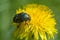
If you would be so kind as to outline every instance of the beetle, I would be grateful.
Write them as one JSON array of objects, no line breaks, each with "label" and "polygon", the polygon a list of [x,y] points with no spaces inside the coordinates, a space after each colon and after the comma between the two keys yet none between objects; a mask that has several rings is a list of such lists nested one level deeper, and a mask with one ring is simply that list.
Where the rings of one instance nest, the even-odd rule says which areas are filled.
[{"label": "beetle", "polygon": [[[23,12],[20,12],[22,13],[16,14],[13,18],[13,22],[16,23],[20,24],[21,22],[25,21],[26,22],[31,20],[31,18],[27,13]],[[20,25],[16,26],[19,27],[19,26]]]}]

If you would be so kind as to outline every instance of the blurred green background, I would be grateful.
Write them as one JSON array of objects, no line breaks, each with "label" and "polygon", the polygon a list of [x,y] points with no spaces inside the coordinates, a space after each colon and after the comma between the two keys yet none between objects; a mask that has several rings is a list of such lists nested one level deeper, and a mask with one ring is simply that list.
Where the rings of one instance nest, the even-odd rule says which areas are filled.
[{"label": "blurred green background", "polygon": [[13,17],[15,14],[16,9],[22,8],[24,5],[29,4],[35,3],[38,4],[42,4],[47,6],[51,9],[52,9],[55,15],[55,16],[57,23],[56,27],[58,31],[58,34],[56,35],[54,40],[60,40],[60,0],[0,0],[0,40],[17,40],[13,37],[12,33],[15,29],[15,26],[13,26],[13,20],[12,22]]}]

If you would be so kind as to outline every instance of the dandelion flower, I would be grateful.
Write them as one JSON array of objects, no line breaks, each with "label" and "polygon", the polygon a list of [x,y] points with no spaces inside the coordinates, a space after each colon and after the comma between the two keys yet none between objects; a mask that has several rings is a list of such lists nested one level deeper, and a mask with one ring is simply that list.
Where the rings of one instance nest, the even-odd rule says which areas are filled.
[{"label": "dandelion flower", "polygon": [[39,40],[39,36],[41,39],[42,40],[50,40],[52,37],[54,40],[54,34],[58,33],[57,32],[56,28],[55,30],[56,21],[54,17],[54,15],[51,9],[50,10],[47,6],[43,5],[34,4],[30,4],[25,6],[24,5],[23,9],[16,10],[16,14],[21,14],[19,13],[24,12],[28,14],[29,14],[29,15],[31,18],[30,22],[28,22],[28,25],[23,22],[20,23],[19,28],[17,28],[17,29],[14,34],[15,34],[16,37],[21,39],[30,40],[33,38],[33,40]]}]

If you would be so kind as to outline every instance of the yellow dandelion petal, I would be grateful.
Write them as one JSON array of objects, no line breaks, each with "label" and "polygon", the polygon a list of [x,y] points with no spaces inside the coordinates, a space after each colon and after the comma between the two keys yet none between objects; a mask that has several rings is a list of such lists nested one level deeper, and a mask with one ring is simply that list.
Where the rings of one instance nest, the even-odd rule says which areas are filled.
[{"label": "yellow dandelion petal", "polygon": [[42,40],[49,40],[50,38],[54,38],[54,34],[58,33],[57,32],[56,28],[55,30],[56,21],[54,17],[54,15],[52,11],[51,12],[51,8],[50,10],[47,6],[43,5],[33,4],[28,4],[30,5],[26,5],[23,9],[16,10],[16,14],[18,14],[22,12],[24,12],[30,15],[31,19],[31,21],[27,24],[29,25],[24,25],[24,23],[21,23],[21,24],[18,29],[17,29],[15,33],[17,37],[21,39],[25,38],[25,40],[30,40],[28,39],[32,38],[33,35],[34,40],[38,40],[39,39],[39,35],[40,36]]}]

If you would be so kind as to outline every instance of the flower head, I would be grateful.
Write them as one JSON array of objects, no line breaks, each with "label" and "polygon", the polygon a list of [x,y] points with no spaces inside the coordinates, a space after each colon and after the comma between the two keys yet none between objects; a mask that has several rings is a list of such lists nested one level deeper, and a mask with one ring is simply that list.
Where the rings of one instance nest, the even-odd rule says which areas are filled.
[{"label": "flower head", "polygon": [[52,11],[51,12],[51,8],[50,10],[47,6],[43,5],[33,4],[28,4],[30,5],[25,5],[27,6],[23,7],[23,9],[16,10],[16,14],[21,14],[19,13],[24,12],[28,14],[29,14],[29,15],[31,18],[30,22],[27,21],[28,25],[27,23],[26,25],[24,21],[20,23],[19,28],[17,28],[17,30],[15,32],[15,36],[18,36],[16,37],[22,39],[25,38],[25,40],[29,40],[30,39],[31,40],[32,36],[34,40],[38,40],[40,36],[42,40],[49,40],[50,38],[54,38],[54,34],[57,33],[57,30],[55,29],[56,21],[54,17],[54,15]]}]

